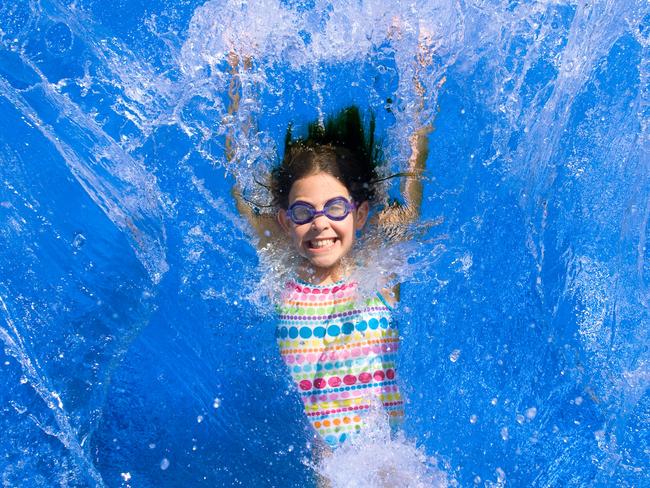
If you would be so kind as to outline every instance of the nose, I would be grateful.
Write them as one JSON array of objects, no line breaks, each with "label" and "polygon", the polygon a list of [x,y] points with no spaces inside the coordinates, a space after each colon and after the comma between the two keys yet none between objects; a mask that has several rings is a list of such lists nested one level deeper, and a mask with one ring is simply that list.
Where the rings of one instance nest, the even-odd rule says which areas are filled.
[{"label": "nose", "polygon": [[330,224],[329,223],[329,219],[324,215],[317,215],[312,222],[312,229],[320,231],[328,228]]}]

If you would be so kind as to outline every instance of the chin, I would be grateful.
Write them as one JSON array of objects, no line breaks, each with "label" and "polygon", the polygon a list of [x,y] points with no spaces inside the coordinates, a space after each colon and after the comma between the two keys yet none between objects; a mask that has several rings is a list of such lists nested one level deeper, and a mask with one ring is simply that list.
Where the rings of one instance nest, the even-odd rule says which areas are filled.
[{"label": "chin", "polygon": [[334,268],[340,263],[340,260],[334,260],[336,261],[328,260],[310,260],[310,262],[314,267],[322,270],[326,270]]}]

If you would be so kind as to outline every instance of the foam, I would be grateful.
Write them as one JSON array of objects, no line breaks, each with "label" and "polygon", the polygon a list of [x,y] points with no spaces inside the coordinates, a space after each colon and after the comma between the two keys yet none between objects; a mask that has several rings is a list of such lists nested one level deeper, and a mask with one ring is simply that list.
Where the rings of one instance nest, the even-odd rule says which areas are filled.
[{"label": "foam", "polygon": [[313,467],[322,483],[327,484],[333,488],[385,488],[397,486],[407,488],[446,488],[449,482],[447,474],[439,468],[436,458],[427,456],[422,448],[418,448],[414,442],[407,440],[402,433],[392,437],[387,417],[379,408],[375,408],[368,417],[363,431],[351,439],[329,456],[325,457]]}]

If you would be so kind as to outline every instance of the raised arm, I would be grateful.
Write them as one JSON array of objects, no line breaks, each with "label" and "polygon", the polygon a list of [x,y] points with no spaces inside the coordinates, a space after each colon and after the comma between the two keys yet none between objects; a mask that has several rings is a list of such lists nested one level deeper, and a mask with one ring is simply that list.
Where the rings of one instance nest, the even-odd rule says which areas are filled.
[{"label": "raised arm", "polygon": [[[248,221],[255,231],[258,237],[258,247],[262,248],[279,238],[283,235],[273,213],[261,213],[258,208],[248,202],[243,195],[242,190],[238,182],[236,182],[231,192],[235,200],[238,211]],[[241,82],[239,72],[239,57],[234,53],[230,53],[228,60],[230,67],[231,78],[228,93],[230,101],[228,111],[229,115],[235,115],[238,109],[241,95]],[[226,157],[229,161],[233,159],[235,153],[233,129],[231,126],[226,135]],[[246,135],[253,127],[252,121],[248,120],[245,124],[243,128]],[[250,69],[252,62],[249,57],[244,60],[244,70]]]},{"label": "raised arm", "polygon": [[401,185],[401,192],[404,202],[393,202],[376,216],[376,223],[380,229],[383,238],[394,241],[402,240],[410,235],[408,227],[419,219],[423,196],[423,189],[422,178],[428,153],[428,135],[431,131],[431,127],[423,127],[415,132],[411,137],[411,156],[409,160],[408,171]]},{"label": "raised arm", "polygon": [[401,186],[401,193],[404,200],[404,204],[390,207],[396,215],[393,219],[397,218],[400,223],[406,224],[411,223],[418,219],[420,214],[423,197],[423,186],[422,179],[424,172],[429,150],[428,145],[428,137],[432,130],[431,125],[425,125],[417,130],[410,137],[411,154],[408,161],[407,174],[402,181]]},{"label": "raised arm", "polygon": [[[381,229],[382,238],[397,241],[402,240],[410,234],[406,228],[418,219],[422,203],[423,195],[422,175],[425,169],[425,165],[428,154],[428,135],[432,130],[430,126],[425,126],[416,131],[410,138],[411,150],[408,167],[408,175],[403,181],[401,187],[402,194],[405,201],[403,204],[396,203],[391,205],[380,213],[377,217],[377,223]],[[382,289],[381,293],[388,302],[393,305],[400,300],[400,283],[392,287]]]},{"label": "raised arm", "polygon": [[[419,127],[409,138],[411,153],[408,161],[407,170],[401,185],[401,193],[404,200],[403,204],[392,204],[378,215],[378,224],[382,227],[393,228],[399,226],[409,225],[419,218],[423,197],[423,185],[422,180],[429,151],[429,134],[433,131],[430,121],[418,120]],[[426,43],[422,38],[418,47],[417,62],[414,77],[415,92],[419,98],[418,117],[422,112],[424,104],[425,89],[420,80],[420,71],[429,67],[432,53],[426,47]]]},{"label": "raised arm", "polygon": [[[406,174],[401,184],[401,193],[404,200],[403,204],[393,203],[377,215],[377,223],[382,231],[383,238],[398,241],[404,239],[410,234],[406,228],[419,218],[423,199],[423,185],[422,181],[429,152],[429,135],[433,130],[430,121],[418,120],[419,126],[409,138],[411,152],[406,170]],[[420,72],[430,65],[432,57],[431,49],[427,47],[426,32],[418,44],[417,62],[414,77],[415,92],[419,98],[418,118],[422,112],[424,107],[425,88],[420,81]],[[392,287],[382,289],[381,293],[389,303],[394,304],[400,300],[400,283]]]}]

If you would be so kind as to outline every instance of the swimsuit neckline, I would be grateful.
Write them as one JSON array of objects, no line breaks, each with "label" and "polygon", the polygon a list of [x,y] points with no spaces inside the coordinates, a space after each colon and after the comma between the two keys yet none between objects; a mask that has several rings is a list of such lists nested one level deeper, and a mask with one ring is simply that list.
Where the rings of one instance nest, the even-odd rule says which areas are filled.
[{"label": "swimsuit neckline", "polygon": [[298,277],[294,277],[293,280],[296,284],[298,284],[302,286],[306,286],[311,288],[320,289],[330,288],[342,285],[348,282],[350,278],[343,279],[332,283],[321,285],[313,284],[306,281]]}]

